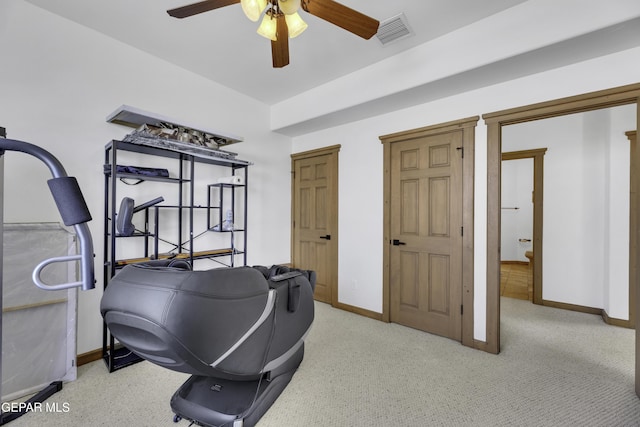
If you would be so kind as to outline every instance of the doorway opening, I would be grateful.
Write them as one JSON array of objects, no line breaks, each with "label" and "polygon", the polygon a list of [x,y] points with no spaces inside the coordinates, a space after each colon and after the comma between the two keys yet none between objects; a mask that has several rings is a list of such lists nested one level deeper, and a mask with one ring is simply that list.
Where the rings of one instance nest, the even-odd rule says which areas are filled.
[{"label": "doorway opening", "polygon": [[[500,189],[502,138],[503,126],[560,116],[581,112],[592,111],[610,107],[632,104],[636,106],[636,132],[640,118],[640,110],[637,106],[640,102],[640,83],[538,104],[487,114],[483,116],[487,125],[487,164],[488,170],[487,193],[487,268],[486,272],[487,296],[487,350],[497,354],[500,350],[500,300],[499,291],[500,269],[500,220],[501,216]],[[638,218],[640,214],[637,197],[633,197],[630,206],[630,227],[629,234],[633,237],[637,232]],[[637,356],[640,348],[640,341],[636,339],[636,393],[640,395],[640,360]],[[640,260],[640,251],[630,245],[629,252],[630,265],[629,272],[633,270],[632,266],[637,265]],[[640,161],[637,151],[631,159],[632,165]],[[636,189],[640,178],[636,175],[633,179]],[[632,284],[637,287],[637,276]]]},{"label": "doorway opening", "polygon": [[[629,105],[567,115],[504,127],[502,138],[503,150],[520,149],[539,145],[543,140],[550,150],[545,155],[544,185],[539,185],[538,198],[544,197],[544,214],[535,217],[544,217],[545,240],[539,226],[535,238],[543,252],[543,256],[531,257],[534,265],[537,260],[536,294],[536,304],[599,315],[609,322],[617,325],[628,320],[629,282],[629,163],[630,147],[625,131],[634,125],[636,113],[634,105]],[[514,174],[510,164],[521,160],[504,161],[505,158],[524,157],[502,153],[502,208],[501,259],[515,259],[510,250],[520,236],[511,236],[507,224],[526,210],[528,194],[518,199],[521,209],[515,211],[505,210],[505,200],[514,200],[513,187],[532,173],[521,165],[515,169],[521,174]]]},{"label": "doorway opening", "polygon": [[[544,158],[547,148],[505,152],[501,157],[503,167],[506,163],[511,167],[503,170],[503,176],[501,212],[502,216],[501,245],[501,267],[508,261],[517,261],[512,269],[521,271],[519,282],[523,282],[526,289],[526,299],[536,304],[542,304],[543,228],[544,182]],[[505,276],[501,274],[501,287],[507,287],[510,283],[503,283]],[[513,290],[521,293],[522,284]]]}]

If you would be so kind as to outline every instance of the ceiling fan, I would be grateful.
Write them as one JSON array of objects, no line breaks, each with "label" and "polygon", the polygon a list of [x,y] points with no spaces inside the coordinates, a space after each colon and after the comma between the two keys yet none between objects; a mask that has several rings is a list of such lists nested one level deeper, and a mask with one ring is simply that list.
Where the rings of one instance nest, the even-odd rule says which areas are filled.
[{"label": "ceiling fan", "polygon": [[171,17],[183,18],[231,5],[240,3],[244,12],[248,18],[255,22],[265,13],[257,32],[261,35],[271,40],[273,67],[280,68],[289,64],[289,52],[288,39],[295,37],[304,31],[308,27],[297,12],[301,8],[307,12],[342,28],[365,39],[369,39],[378,32],[379,21],[332,0],[207,0],[170,10],[166,11]]}]

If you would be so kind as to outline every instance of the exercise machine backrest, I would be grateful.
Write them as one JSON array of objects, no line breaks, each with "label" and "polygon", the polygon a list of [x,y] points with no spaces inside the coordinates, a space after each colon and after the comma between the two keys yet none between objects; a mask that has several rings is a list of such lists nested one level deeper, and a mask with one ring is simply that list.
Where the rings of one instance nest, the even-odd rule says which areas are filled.
[{"label": "exercise machine backrest", "polygon": [[110,280],[101,301],[101,312],[112,334],[125,346],[145,359],[169,369],[194,375],[251,380],[265,372],[276,369],[301,347],[313,321],[314,313],[312,285],[304,274],[298,272],[285,277],[268,280],[258,269],[250,267],[220,268],[202,271],[188,271],[180,268],[165,266],[157,263],[127,265]]}]

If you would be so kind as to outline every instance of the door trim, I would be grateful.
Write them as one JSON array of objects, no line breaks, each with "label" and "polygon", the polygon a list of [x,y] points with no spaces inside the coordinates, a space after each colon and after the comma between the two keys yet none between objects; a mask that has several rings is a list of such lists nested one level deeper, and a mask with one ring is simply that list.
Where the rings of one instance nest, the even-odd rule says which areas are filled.
[{"label": "door trim", "polygon": [[340,144],[321,148],[298,153],[291,154],[291,233],[290,240],[291,262],[295,267],[295,260],[293,259],[295,252],[294,224],[295,214],[295,161],[303,159],[327,155],[331,156],[332,169],[331,184],[331,189],[332,199],[329,204],[331,207],[331,211],[329,215],[329,228],[331,231],[332,259],[329,261],[333,268],[331,270],[331,305],[335,308],[338,304],[338,263],[339,259],[338,252],[338,215],[339,211],[338,206],[338,174],[339,170],[338,157],[341,146]]},{"label": "door trim", "polygon": [[476,116],[463,119],[396,133],[385,135],[379,137],[384,149],[384,178],[383,189],[384,193],[383,222],[383,304],[382,321],[390,322],[390,267],[391,195],[391,144],[411,139],[458,131],[463,132],[462,145],[463,165],[462,174],[463,208],[462,223],[463,231],[462,252],[462,302],[463,308],[461,341],[463,345],[478,348],[483,348],[485,344],[474,341],[474,201],[475,145],[475,128],[480,116]]},{"label": "door trim", "polygon": [[[639,226],[638,222],[638,215],[636,215],[632,207],[638,207],[638,183],[640,171],[640,165],[637,161],[638,157],[637,131],[630,131],[625,133],[629,140],[630,144],[630,208],[629,227],[630,227],[629,252],[629,318],[625,325],[620,321],[620,326],[628,327],[637,329],[636,320],[636,305],[638,276],[638,257],[635,252],[638,244],[638,240],[637,231]],[[607,323],[618,324],[607,317],[605,320]],[[640,114],[639,112],[638,126],[640,126]],[[638,107],[640,110],[640,103]]]},{"label": "door trim", "polygon": [[547,148],[540,149],[535,149],[502,153],[502,161],[532,158],[534,163],[533,172],[533,188],[534,186],[533,212],[533,304],[543,304],[542,296],[543,282],[542,270],[543,262],[543,211],[544,189],[544,158]]},{"label": "door trim", "polygon": [[[487,250],[486,283],[487,297],[486,320],[486,351],[497,354],[500,350],[500,197],[502,126],[618,106],[632,104],[637,106],[637,127],[640,122],[640,83],[554,100],[486,114],[482,116],[487,126]],[[640,395],[640,358],[638,352],[640,344],[640,328],[636,328],[636,394]],[[631,222],[636,225],[640,219],[640,197],[634,205],[630,206],[631,214],[637,220]],[[634,248],[629,259],[636,262],[640,261],[640,252]],[[640,293],[636,293],[636,310],[640,304]],[[640,163],[640,151],[631,161]],[[636,176],[636,185],[640,184],[640,176]],[[631,235],[636,234],[638,230],[630,230]]]}]

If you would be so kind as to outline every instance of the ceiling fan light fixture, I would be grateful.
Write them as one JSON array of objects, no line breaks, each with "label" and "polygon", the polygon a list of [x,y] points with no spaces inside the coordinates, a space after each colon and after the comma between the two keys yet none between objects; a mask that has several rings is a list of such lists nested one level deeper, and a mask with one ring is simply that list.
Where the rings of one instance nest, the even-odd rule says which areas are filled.
[{"label": "ceiling fan light fixture", "polygon": [[267,0],[241,0],[241,4],[243,11],[247,17],[249,19],[254,22],[258,22],[257,21],[264,10],[267,6]]},{"label": "ceiling fan light fixture", "polygon": [[256,22],[263,17],[257,33],[270,40],[273,68],[281,68],[289,64],[289,39],[298,36],[308,27],[298,14],[299,9],[303,9],[307,13],[332,24],[366,40],[370,39],[380,29],[380,22],[376,19],[363,14],[342,4],[337,0],[200,0],[195,3],[172,9],[166,11],[169,15],[176,18],[184,18],[213,10],[240,3],[245,14],[251,21]]},{"label": "ceiling fan light fixture", "polygon": [[280,11],[286,15],[291,15],[296,13],[299,9],[301,4],[301,0],[278,0],[278,4]]},{"label": "ceiling fan light fixture", "polygon": [[277,21],[274,17],[271,9],[270,8],[264,16],[260,26],[257,31],[258,34],[273,41],[277,41]]},{"label": "ceiling fan light fixture", "polygon": [[285,18],[287,25],[290,39],[296,37],[306,30],[308,26],[306,22],[302,19],[297,12],[289,15],[285,14]]}]

